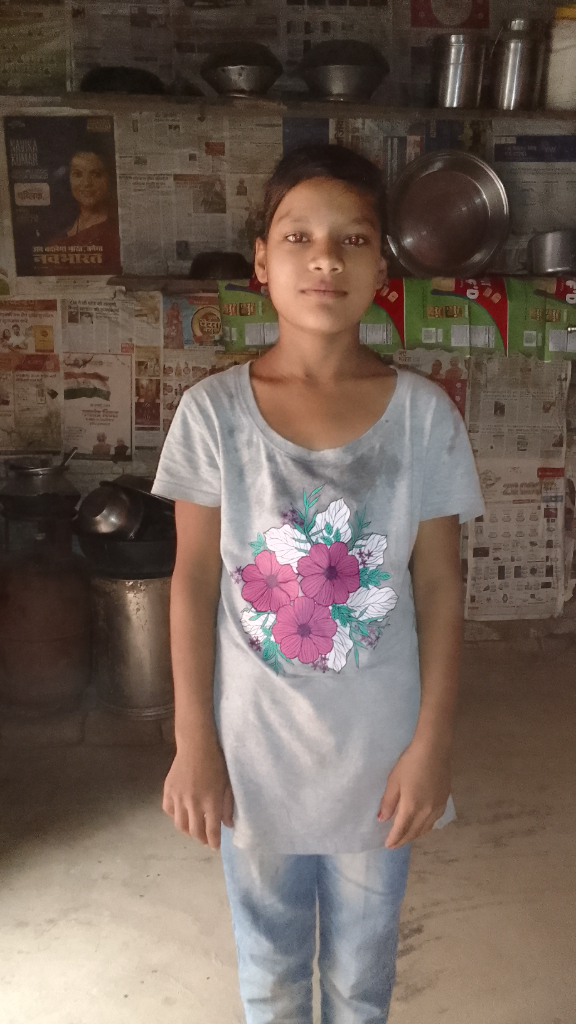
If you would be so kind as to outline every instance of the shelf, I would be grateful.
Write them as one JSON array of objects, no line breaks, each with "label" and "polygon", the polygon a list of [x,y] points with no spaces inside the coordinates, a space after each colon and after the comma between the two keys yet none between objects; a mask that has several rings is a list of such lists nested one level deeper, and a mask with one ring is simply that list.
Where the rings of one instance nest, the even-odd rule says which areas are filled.
[{"label": "shelf", "polygon": [[352,103],[321,101],[298,96],[238,98],[232,97],[144,96],[111,94],[66,93],[56,96],[0,95],[0,108],[3,115],[15,114],[39,109],[108,114],[116,112],[158,112],[166,109],[189,108],[197,111],[200,117],[210,111],[239,115],[243,113],[252,117],[260,115],[329,118],[373,118],[393,121],[462,120],[468,121],[519,120],[576,124],[576,111],[551,111],[547,110],[511,111],[480,109],[469,110],[417,107],[390,107],[372,103]]}]

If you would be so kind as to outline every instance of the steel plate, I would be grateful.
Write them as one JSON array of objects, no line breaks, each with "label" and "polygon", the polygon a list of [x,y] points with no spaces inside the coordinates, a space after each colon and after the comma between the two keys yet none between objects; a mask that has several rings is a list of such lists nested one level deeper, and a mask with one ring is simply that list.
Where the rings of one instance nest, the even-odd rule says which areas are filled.
[{"label": "steel plate", "polygon": [[389,242],[394,254],[406,269],[416,276],[424,277],[439,273],[468,278],[486,268],[507,237],[509,228],[509,204],[503,184],[489,165],[474,155],[457,151],[430,153],[411,162],[393,185],[388,199]]}]

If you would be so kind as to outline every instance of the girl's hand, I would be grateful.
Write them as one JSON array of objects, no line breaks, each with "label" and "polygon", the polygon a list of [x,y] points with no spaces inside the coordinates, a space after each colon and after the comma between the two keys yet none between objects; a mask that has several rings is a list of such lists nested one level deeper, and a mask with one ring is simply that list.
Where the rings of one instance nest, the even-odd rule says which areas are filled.
[{"label": "girl's hand", "polygon": [[378,814],[378,821],[388,821],[395,813],[395,820],[384,845],[390,849],[395,849],[427,833],[444,812],[451,788],[450,757],[446,748],[419,740],[415,738],[401,755],[390,773]]},{"label": "girl's hand", "polygon": [[214,849],[220,849],[221,823],[231,828],[233,824],[233,795],[223,754],[216,739],[190,753],[177,752],[164,784],[163,809],[173,820],[177,829],[195,838]]}]

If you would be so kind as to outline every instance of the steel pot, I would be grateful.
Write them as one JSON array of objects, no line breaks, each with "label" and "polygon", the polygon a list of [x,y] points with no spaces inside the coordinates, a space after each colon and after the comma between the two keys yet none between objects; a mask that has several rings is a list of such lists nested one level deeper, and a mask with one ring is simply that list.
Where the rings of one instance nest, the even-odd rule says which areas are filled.
[{"label": "steel pot", "polygon": [[529,271],[534,274],[560,274],[576,272],[576,229],[563,229],[536,234],[529,240],[527,253]]},{"label": "steel pot", "polygon": [[52,465],[50,458],[39,456],[30,456],[19,459],[10,460],[7,464],[9,476],[0,493],[0,502],[6,515],[12,518],[20,518],[29,520],[58,517],[72,517],[81,493],[66,479],[67,463],[71,457],[70,453],[60,464]]}]

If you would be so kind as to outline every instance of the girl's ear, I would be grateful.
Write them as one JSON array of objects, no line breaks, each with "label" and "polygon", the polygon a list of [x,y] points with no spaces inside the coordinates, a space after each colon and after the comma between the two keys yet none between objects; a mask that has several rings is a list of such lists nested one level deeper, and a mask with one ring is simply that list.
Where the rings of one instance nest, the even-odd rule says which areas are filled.
[{"label": "girl's ear", "polygon": [[266,242],[260,237],[258,237],[255,242],[254,270],[257,278],[261,284],[267,284],[266,248]]},{"label": "girl's ear", "polygon": [[377,291],[384,287],[387,282],[388,278],[388,272],[387,263],[386,259],[382,256],[380,256],[379,266],[377,280]]}]

